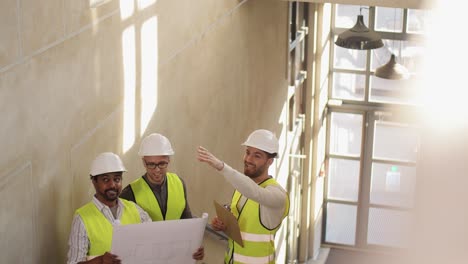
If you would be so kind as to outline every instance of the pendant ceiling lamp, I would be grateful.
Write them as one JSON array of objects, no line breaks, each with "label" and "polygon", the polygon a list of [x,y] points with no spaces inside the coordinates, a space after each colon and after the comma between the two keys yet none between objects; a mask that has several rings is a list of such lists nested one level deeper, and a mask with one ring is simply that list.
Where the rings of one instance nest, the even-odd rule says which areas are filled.
[{"label": "pendant ceiling lamp", "polygon": [[[401,80],[408,79],[409,77],[409,71],[402,65],[396,62],[396,57],[392,51],[390,59],[387,63],[382,66],[377,68],[374,75],[380,78],[392,80]],[[396,24],[397,22],[396,17],[397,19],[396,11],[397,13],[397,9],[395,7],[394,24],[394,32],[397,32]],[[401,40],[400,42],[400,55],[401,53]],[[394,46],[395,44],[395,40],[394,40],[392,45]],[[396,49],[391,49],[394,50]]]},{"label": "pendant ceiling lamp", "polygon": [[370,29],[364,24],[363,15],[358,15],[356,24],[351,28],[340,34],[335,42],[335,44],[341,47],[349,49],[366,50],[374,49],[379,48],[384,46],[383,42],[379,34]]},{"label": "pendant ceiling lamp", "polygon": [[396,62],[396,56],[393,54],[391,54],[390,60],[384,65],[376,69],[375,76],[379,77],[380,78],[394,80],[399,80],[408,79],[409,77],[409,73],[407,69],[402,65]]}]

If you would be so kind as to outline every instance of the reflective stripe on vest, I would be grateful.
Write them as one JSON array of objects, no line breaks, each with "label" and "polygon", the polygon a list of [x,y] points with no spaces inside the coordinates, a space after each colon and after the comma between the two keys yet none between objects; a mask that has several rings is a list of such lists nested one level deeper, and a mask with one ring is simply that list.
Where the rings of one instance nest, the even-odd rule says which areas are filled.
[{"label": "reflective stripe on vest", "polygon": [[[113,227],[109,221],[96,206],[93,202],[89,202],[89,203],[80,208],[75,213],[79,214],[84,224],[90,244],[89,247],[88,256],[96,256],[103,255],[106,251],[110,251],[111,247]],[[120,200],[124,206],[120,221],[121,225],[141,223],[140,215],[134,203],[121,199]]]},{"label": "reflective stripe on vest", "polygon": [[167,189],[167,198],[166,213],[164,217],[156,197],[147,182],[141,177],[130,184],[135,197],[136,203],[145,210],[149,214],[153,221],[171,220],[180,219],[181,216],[186,206],[185,194],[182,182],[176,174],[172,173],[166,173]]},{"label": "reflective stripe on vest", "polygon": [[235,253],[234,254],[234,263],[239,263],[258,264],[262,264],[275,263],[275,254],[272,254],[268,256],[262,257],[251,257],[242,255]]},{"label": "reflective stripe on vest", "polygon": [[274,235],[270,234],[255,234],[243,232],[241,232],[242,239],[247,241],[258,242],[268,242],[274,240]]},{"label": "reflective stripe on vest", "polygon": [[[244,247],[242,247],[231,239],[229,239],[229,250],[225,256],[225,263],[262,263],[275,264],[275,253],[274,236],[281,224],[271,230],[262,225],[260,221],[260,205],[256,202],[250,199],[246,199],[246,201],[242,208],[238,207],[238,203],[240,202],[242,195],[236,190],[233,196],[231,204],[231,210],[233,214],[238,220],[241,233],[243,239]],[[271,177],[258,185],[264,188],[270,185],[280,185],[272,178]],[[289,211],[289,199],[286,194],[287,199],[283,218],[286,217]]]}]

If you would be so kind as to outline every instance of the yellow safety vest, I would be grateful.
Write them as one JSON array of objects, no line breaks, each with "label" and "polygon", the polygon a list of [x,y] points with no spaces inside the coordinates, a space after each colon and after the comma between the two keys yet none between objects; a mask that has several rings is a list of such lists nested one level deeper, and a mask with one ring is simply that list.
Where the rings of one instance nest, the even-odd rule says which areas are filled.
[{"label": "yellow safety vest", "polygon": [[[269,229],[262,225],[260,218],[260,205],[256,202],[248,198],[239,212],[237,205],[242,197],[242,194],[236,190],[234,193],[231,203],[231,211],[238,221],[243,240],[244,248],[231,239],[229,239],[229,249],[225,256],[225,263],[228,264],[234,263],[263,264],[275,264],[275,251],[274,238],[276,231],[280,228],[281,223],[276,227],[272,229]],[[279,185],[273,178],[269,178],[258,185],[264,188],[270,185]],[[283,215],[283,219],[288,215],[289,209],[289,199],[287,194],[287,197],[285,210]]]},{"label": "yellow safety vest", "polygon": [[[84,224],[90,244],[87,256],[99,256],[111,250],[111,246],[113,229],[113,225],[109,221],[96,206],[93,202],[90,202],[76,210],[76,214],[79,214]],[[120,220],[120,224],[123,225],[141,223],[140,215],[134,203],[121,199],[120,200],[124,206]]]},{"label": "yellow safety vest", "polygon": [[147,182],[142,177],[134,181],[130,184],[135,197],[136,203],[145,210],[149,214],[153,221],[171,220],[180,219],[186,206],[185,194],[182,182],[176,174],[172,173],[166,173],[167,189],[167,200],[166,213],[164,216],[158,202],[153,192]]}]

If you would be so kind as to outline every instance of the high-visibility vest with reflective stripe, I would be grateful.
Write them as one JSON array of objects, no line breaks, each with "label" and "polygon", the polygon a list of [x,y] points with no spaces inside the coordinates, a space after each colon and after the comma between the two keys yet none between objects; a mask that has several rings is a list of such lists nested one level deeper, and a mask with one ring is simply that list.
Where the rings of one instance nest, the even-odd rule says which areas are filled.
[{"label": "high-visibility vest with reflective stripe", "polygon": [[[82,207],[76,210],[76,214],[79,214],[84,224],[88,238],[90,243],[87,255],[90,256],[99,256],[111,250],[111,246],[113,229],[113,225],[109,221],[96,206],[92,201]],[[123,225],[141,223],[140,215],[134,203],[120,198],[124,206],[120,220],[120,224]]]},{"label": "high-visibility vest with reflective stripe", "polygon": [[163,215],[156,197],[147,182],[141,177],[130,184],[135,197],[136,203],[145,210],[149,214],[153,221],[171,220],[180,219],[184,210],[186,205],[185,194],[182,182],[176,174],[172,173],[166,173],[167,189],[167,197],[166,214]]},{"label": "high-visibility vest with reflective stripe", "polygon": [[[225,263],[271,264],[275,262],[275,254],[274,235],[279,228],[281,223],[273,229],[269,229],[262,225],[260,218],[260,205],[256,202],[248,198],[239,212],[237,205],[242,198],[242,194],[236,190],[234,193],[231,203],[231,211],[236,218],[237,218],[243,240],[244,248],[231,239],[229,239],[229,250],[225,256]],[[272,178],[270,178],[259,184],[259,185],[264,188],[269,185],[280,185]],[[287,195],[286,204],[283,219],[286,217],[289,211],[289,199]]]}]

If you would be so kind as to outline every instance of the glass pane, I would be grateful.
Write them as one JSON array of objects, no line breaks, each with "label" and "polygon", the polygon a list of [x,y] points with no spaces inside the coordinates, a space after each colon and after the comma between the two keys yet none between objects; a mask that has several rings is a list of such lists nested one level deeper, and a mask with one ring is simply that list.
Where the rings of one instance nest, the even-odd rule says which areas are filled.
[{"label": "glass pane", "polygon": [[[371,69],[373,72],[377,68],[384,65],[385,64],[389,61],[391,54],[395,55],[398,63],[402,64],[401,59],[401,55],[399,47],[403,45],[403,42],[401,41],[387,39],[383,39],[384,46],[381,48],[377,49],[373,49],[371,52]],[[394,48],[397,47],[396,49]]]},{"label": "glass pane", "polygon": [[[325,159],[326,137],[326,119],[323,123],[323,124],[320,129],[318,136],[317,155],[317,164],[321,164],[323,163]],[[315,174],[317,175],[319,170],[320,170],[319,166],[317,166],[317,170]]]},{"label": "glass pane", "polygon": [[323,19],[322,38],[322,47],[328,39],[331,29],[331,4],[327,3],[323,5]]},{"label": "glass pane", "polygon": [[329,163],[328,186],[328,197],[332,199],[336,199],[355,202],[358,200],[359,184],[360,160],[348,160],[342,159],[330,158]]},{"label": "glass pane", "polygon": [[377,163],[372,164],[371,182],[370,203],[377,205],[384,205],[401,207],[412,208],[414,203],[414,195],[416,176],[416,168],[414,167]]},{"label": "glass pane", "polygon": [[[321,245],[322,239],[322,226],[323,218],[321,217],[316,220],[315,219],[314,229],[313,252],[320,252]],[[292,263],[288,261],[283,263]],[[278,262],[277,262],[275,263],[280,263]],[[279,244],[278,242],[277,244]]]},{"label": "glass pane", "polygon": [[333,75],[333,85],[332,94],[333,98],[338,99],[342,99],[357,100],[362,101],[364,100],[365,82],[365,75],[358,74],[344,73],[339,73],[335,72]]},{"label": "glass pane", "polygon": [[371,85],[369,99],[370,102],[391,103],[412,105],[416,105],[418,103],[417,98],[418,92],[414,83],[416,81],[408,80],[390,80],[377,77],[371,75],[370,80]]},{"label": "glass pane", "polygon": [[407,32],[410,33],[423,33],[426,29],[426,24],[428,23],[428,19],[429,11],[425,10],[408,9],[408,13]]},{"label": "glass pane", "polygon": [[366,65],[367,51],[365,50],[346,49],[335,45],[334,48],[334,67],[336,68],[356,70],[364,70]]},{"label": "glass pane", "polygon": [[402,32],[403,26],[403,9],[397,8],[376,7],[376,20],[375,29],[376,31],[395,32]]},{"label": "glass pane", "polygon": [[416,87],[418,87],[417,83],[417,71],[421,69],[424,51],[422,44],[414,41],[410,41],[384,40],[385,47],[378,49],[374,49],[371,53],[371,70],[375,71],[376,68],[384,65],[389,61],[391,54],[395,54],[397,58],[397,62],[406,67],[410,75],[410,80],[389,80],[376,77],[371,74],[370,83],[370,92],[369,101],[372,102],[393,103],[408,104],[416,104],[417,100],[417,92]]},{"label": "glass pane", "polygon": [[406,67],[411,75],[415,75],[420,68],[421,68],[425,50],[423,44],[413,41],[404,41],[384,39],[384,47],[377,49],[372,50],[371,55],[371,70],[375,71],[375,69],[385,64],[389,61],[391,54],[394,54],[398,63]]},{"label": "glass pane", "polygon": [[411,214],[407,212],[392,210],[388,209],[370,208],[369,213],[369,217],[367,239],[368,244],[405,248],[409,246],[409,237],[411,230]]},{"label": "glass pane", "polygon": [[323,201],[324,195],[324,177],[318,177],[316,181],[315,188],[315,195],[314,202],[315,200],[314,213],[314,219],[318,219],[319,214],[322,210]]},{"label": "glass pane", "polygon": [[416,129],[417,128],[401,124],[382,121],[376,121],[375,124],[374,138],[373,155],[374,159],[394,160],[416,162],[419,145],[419,137]]},{"label": "glass pane", "polygon": [[328,203],[327,208],[326,236],[325,240],[327,242],[340,244],[353,245],[355,244],[356,222],[357,207],[353,205],[349,205],[333,203]]},{"label": "glass pane", "polygon": [[[335,27],[340,28],[349,28],[353,27],[356,23],[357,19],[357,17],[360,13],[362,14],[364,19],[364,23],[368,26],[369,26],[368,11],[367,9],[363,9],[361,13],[360,11],[360,6],[356,5],[343,5],[337,4],[336,7],[336,14]],[[363,7],[368,8],[367,6],[363,6]]]},{"label": "glass pane", "polygon": [[360,156],[361,150],[362,130],[363,118],[361,114],[341,113],[333,112],[331,115],[330,144],[330,153],[333,154],[353,156]]},{"label": "glass pane", "polygon": [[320,89],[319,106],[319,117],[321,118],[326,107],[328,102],[328,78],[326,78],[324,83],[323,84]]},{"label": "glass pane", "polygon": [[329,66],[330,48],[330,42],[328,42],[324,48],[321,57],[321,63],[320,68],[321,66],[320,73],[320,83],[322,83],[328,78],[329,74]]}]

